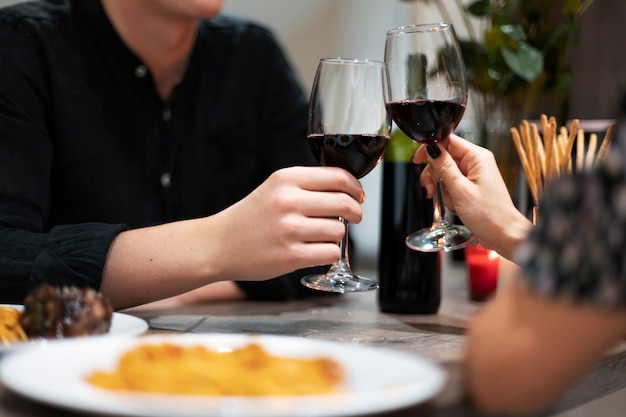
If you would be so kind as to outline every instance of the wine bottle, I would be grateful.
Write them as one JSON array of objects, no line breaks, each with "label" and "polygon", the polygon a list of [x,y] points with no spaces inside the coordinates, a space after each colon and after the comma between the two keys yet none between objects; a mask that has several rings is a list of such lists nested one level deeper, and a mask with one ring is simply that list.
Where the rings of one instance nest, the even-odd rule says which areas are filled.
[{"label": "wine bottle", "polygon": [[418,252],[408,248],[405,243],[406,236],[410,233],[431,225],[433,218],[433,208],[432,199],[427,199],[419,180],[420,175],[425,166],[413,164],[410,159],[420,145],[398,130],[394,130],[383,161],[382,184],[382,201],[378,275],[380,286],[378,297],[379,308],[382,312],[412,314],[435,314],[439,310],[441,298],[441,253]]}]

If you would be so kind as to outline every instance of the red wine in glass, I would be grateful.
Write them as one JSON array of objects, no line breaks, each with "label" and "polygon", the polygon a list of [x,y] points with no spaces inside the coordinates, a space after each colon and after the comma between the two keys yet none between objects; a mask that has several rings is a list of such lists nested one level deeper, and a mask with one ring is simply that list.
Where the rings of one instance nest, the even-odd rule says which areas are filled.
[{"label": "red wine in glass", "polygon": [[[388,98],[388,80],[385,63],[378,61],[336,58],[320,60],[311,92],[308,119],[308,140],[312,153],[322,166],[342,168],[358,179],[368,174],[383,158],[391,133],[391,120],[387,106]],[[348,257],[348,236],[349,222],[344,218],[340,218],[344,226],[345,232],[339,244],[340,255],[325,274],[304,276],[301,280],[301,284],[313,289],[338,293],[367,291],[379,288],[377,280],[355,274],[351,269]]]},{"label": "red wine in glass", "polygon": [[312,134],[308,136],[311,149],[315,157],[322,166],[333,166],[345,169],[358,179],[364,176],[377,166],[384,155],[387,145],[390,139],[390,135],[346,134]]},{"label": "red wine in glass", "polygon": [[450,101],[430,100],[403,100],[389,103],[388,107],[392,118],[400,130],[412,139],[420,143],[428,144],[437,142],[448,137],[454,130],[460,121],[465,111],[465,104]]},{"label": "red wine in glass", "polygon": [[[399,27],[386,32],[385,59],[388,71],[390,92],[387,108],[398,128],[413,140],[430,146],[446,138],[452,133],[463,116],[468,94],[468,89],[461,49],[452,25],[444,23],[435,23]],[[430,252],[449,251],[462,248],[474,243],[476,239],[465,226],[453,224],[450,220],[450,214],[443,203],[443,192],[440,183],[437,183],[433,203],[433,222],[431,226],[407,235],[406,245],[414,250]]]}]

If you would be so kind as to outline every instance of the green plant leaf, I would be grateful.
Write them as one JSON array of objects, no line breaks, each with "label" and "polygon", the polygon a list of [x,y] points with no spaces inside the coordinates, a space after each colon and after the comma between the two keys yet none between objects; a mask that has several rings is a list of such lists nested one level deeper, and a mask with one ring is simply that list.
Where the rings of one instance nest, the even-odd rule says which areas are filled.
[{"label": "green plant leaf", "polygon": [[526,33],[523,27],[520,25],[508,24],[510,25],[504,25],[500,26],[500,30],[509,37],[516,40],[521,41],[526,41],[527,37]]},{"label": "green plant leaf", "polygon": [[460,39],[459,42],[465,65],[465,68],[467,77],[471,79],[481,72],[482,72],[484,68],[488,66],[485,49],[483,45],[477,42],[470,40],[466,40]]},{"label": "green plant leaf", "polygon": [[472,15],[478,17],[482,17],[490,15],[492,11],[491,6],[491,0],[478,0],[467,6],[468,12]]},{"label": "green plant leaf", "polygon": [[[537,107],[538,97],[549,96],[561,110],[558,119],[566,120],[567,112],[562,110],[567,107],[571,86],[571,74],[568,68],[573,48],[578,43],[581,30],[581,17],[595,0],[413,0],[438,9],[440,13],[452,22],[452,17],[461,17],[455,26],[464,28],[467,34],[460,42],[466,66],[466,75],[471,88],[485,95],[496,95],[519,103],[526,113],[532,113]],[[455,5],[457,13],[449,13],[448,7]]]},{"label": "green plant leaf", "polygon": [[543,57],[540,51],[524,42],[520,42],[517,49],[503,48],[501,52],[503,59],[512,72],[529,82],[533,81],[541,72],[543,67]]}]

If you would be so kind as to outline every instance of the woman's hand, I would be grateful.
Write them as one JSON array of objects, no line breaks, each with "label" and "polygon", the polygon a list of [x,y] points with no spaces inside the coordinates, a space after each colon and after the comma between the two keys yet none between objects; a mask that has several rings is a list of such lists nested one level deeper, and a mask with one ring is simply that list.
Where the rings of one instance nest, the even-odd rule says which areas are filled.
[{"label": "woman's hand", "polygon": [[[457,214],[463,222],[475,235],[483,246],[496,250],[503,256],[510,259],[514,248],[526,236],[532,225],[515,207],[497,166],[493,153],[458,136],[453,135],[436,145],[422,146],[413,157],[413,163],[429,162],[421,177],[421,182],[430,198],[434,194],[436,181],[441,182],[446,206]],[[430,147],[431,151],[426,150]]]}]

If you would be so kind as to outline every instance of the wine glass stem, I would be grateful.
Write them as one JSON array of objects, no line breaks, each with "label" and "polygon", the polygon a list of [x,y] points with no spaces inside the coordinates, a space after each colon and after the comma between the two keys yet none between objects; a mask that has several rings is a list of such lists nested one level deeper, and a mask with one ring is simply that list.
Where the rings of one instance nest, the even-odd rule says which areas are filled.
[{"label": "wine glass stem", "polygon": [[439,228],[443,228],[449,224],[448,219],[448,214],[444,204],[443,203],[443,193],[441,184],[438,181],[436,184],[436,190],[433,196],[433,222],[431,230]]},{"label": "wine glass stem", "polygon": [[343,218],[340,218],[344,226],[345,231],[342,239],[339,243],[340,253],[340,257],[331,267],[330,272],[346,273],[350,273],[351,270],[348,253],[348,236],[349,224],[347,220]]}]

